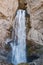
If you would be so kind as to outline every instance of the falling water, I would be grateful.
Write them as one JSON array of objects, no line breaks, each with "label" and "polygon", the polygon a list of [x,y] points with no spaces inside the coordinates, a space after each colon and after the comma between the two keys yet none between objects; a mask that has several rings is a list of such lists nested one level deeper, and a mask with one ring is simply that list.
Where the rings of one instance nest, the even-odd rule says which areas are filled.
[{"label": "falling water", "polygon": [[25,10],[19,10],[18,9],[17,14],[14,21],[13,28],[12,37],[13,41],[14,42],[10,41],[9,37],[6,41],[5,40],[6,44],[11,45],[12,50],[9,52],[7,57],[9,58],[7,59],[8,61],[13,63],[14,65],[18,65],[20,63],[26,63],[26,30],[25,21],[26,23],[25,16]]},{"label": "falling water", "polygon": [[15,16],[14,27],[13,25],[14,31],[15,31],[13,37],[14,35],[14,43],[10,46],[12,46],[12,63],[15,65],[19,64],[20,63],[26,63],[26,31],[25,20],[26,22],[25,17],[25,10],[18,10],[17,13],[16,18]]}]

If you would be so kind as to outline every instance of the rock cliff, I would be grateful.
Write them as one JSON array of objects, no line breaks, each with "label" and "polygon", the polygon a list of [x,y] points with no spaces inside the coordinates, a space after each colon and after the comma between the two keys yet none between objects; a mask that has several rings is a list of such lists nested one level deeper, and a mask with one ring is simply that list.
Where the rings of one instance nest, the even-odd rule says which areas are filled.
[{"label": "rock cliff", "polygon": [[[11,29],[12,29],[13,21],[14,20],[16,14],[16,12],[18,9],[26,9],[27,12],[27,14],[26,14],[26,27],[27,27],[27,30],[26,31],[27,31],[27,39],[26,40],[27,40],[27,44],[29,49],[28,51],[29,53],[28,54],[30,53],[30,55],[35,54],[35,53],[39,55],[41,55],[42,54],[43,55],[43,47],[42,47],[43,46],[43,0],[0,0],[0,48],[2,48],[4,45],[6,38],[9,38],[11,36]],[[40,65],[40,63],[39,63],[41,61],[41,59],[40,60],[35,61],[37,63],[36,65],[38,65],[39,64]],[[41,47],[37,45],[41,45]],[[3,65],[3,64],[0,64],[0,65]],[[41,50],[39,51],[39,50]],[[41,51],[41,52],[40,52]],[[43,59],[43,58],[42,58]],[[43,60],[42,61],[43,61]],[[37,62],[38,62],[38,63]],[[5,64],[6,65],[6,64]],[[42,65],[43,65],[43,64]]]},{"label": "rock cliff", "polygon": [[41,44],[39,45],[43,45],[43,0],[38,0],[40,1],[36,0],[26,0],[27,2],[27,11],[29,15],[30,13],[30,16],[31,28],[28,34],[28,40],[32,40],[36,43]]},{"label": "rock cliff", "polygon": [[15,16],[18,6],[18,0],[14,1],[16,0],[0,0],[0,47],[4,45],[1,43],[4,43],[4,41],[8,36],[10,32],[9,31],[9,30],[12,25],[13,21],[13,17]]}]

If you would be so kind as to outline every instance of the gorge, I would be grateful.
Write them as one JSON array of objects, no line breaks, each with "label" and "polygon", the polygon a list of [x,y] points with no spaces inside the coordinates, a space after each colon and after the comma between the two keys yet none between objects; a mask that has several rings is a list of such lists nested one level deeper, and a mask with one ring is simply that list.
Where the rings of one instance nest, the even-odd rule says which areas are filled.
[{"label": "gorge", "polygon": [[43,65],[43,0],[0,0],[0,65],[20,65],[18,64],[23,65]]}]

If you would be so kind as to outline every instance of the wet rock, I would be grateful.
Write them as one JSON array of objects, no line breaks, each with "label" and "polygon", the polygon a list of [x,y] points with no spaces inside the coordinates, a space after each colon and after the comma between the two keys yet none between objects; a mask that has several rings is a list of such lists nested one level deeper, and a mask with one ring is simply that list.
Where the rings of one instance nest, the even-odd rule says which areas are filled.
[{"label": "wet rock", "polygon": [[5,44],[5,49],[6,51],[10,51],[11,49],[11,45],[9,44]]},{"label": "wet rock", "polygon": [[3,61],[4,62],[0,62],[0,65],[14,65],[12,63],[10,64]]},{"label": "wet rock", "polygon": [[20,63],[22,64],[17,64],[20,65],[31,65],[27,63]]}]

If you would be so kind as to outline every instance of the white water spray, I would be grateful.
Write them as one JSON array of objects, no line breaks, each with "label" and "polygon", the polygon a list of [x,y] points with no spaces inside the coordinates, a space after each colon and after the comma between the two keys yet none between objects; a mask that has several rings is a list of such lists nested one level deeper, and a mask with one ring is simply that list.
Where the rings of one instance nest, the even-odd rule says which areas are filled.
[{"label": "white water spray", "polygon": [[25,21],[26,23],[25,16],[25,10],[18,10],[17,13],[17,15],[16,15],[14,24],[13,29],[15,26],[15,33],[14,40],[14,44],[10,45],[12,46],[12,63],[15,65],[19,64],[20,63],[26,63],[26,30]]}]

